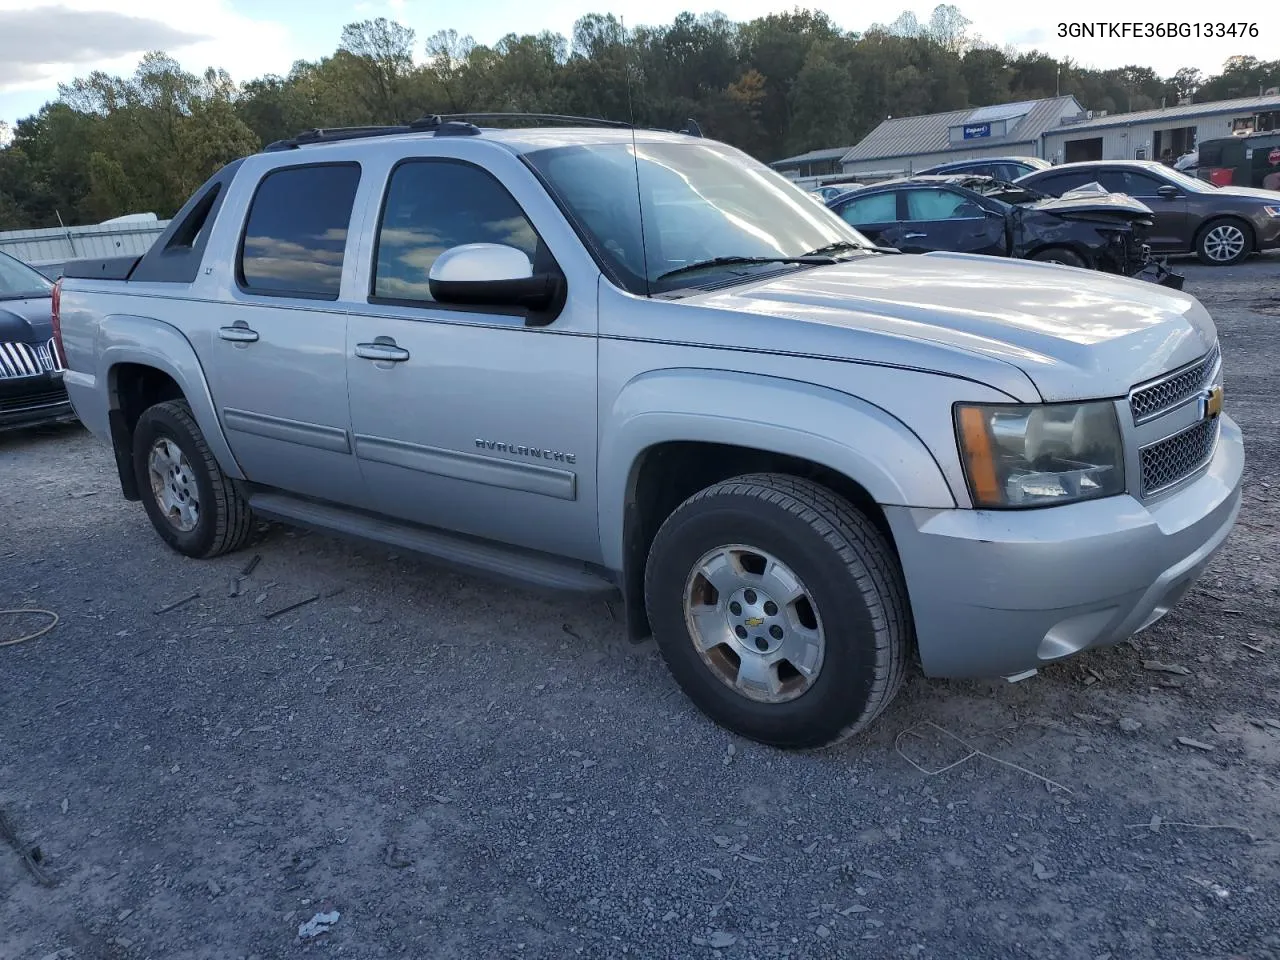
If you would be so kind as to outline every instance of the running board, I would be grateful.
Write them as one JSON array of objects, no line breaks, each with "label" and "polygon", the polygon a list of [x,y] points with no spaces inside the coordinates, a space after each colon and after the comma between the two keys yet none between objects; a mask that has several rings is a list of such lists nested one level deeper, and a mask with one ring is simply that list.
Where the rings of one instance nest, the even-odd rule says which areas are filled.
[{"label": "running board", "polygon": [[410,551],[476,572],[536,587],[564,591],[606,594],[617,591],[615,585],[580,561],[567,560],[521,548],[512,547],[388,519],[340,507],[275,492],[257,492],[249,497],[250,507],[262,517],[338,535],[387,545]]}]

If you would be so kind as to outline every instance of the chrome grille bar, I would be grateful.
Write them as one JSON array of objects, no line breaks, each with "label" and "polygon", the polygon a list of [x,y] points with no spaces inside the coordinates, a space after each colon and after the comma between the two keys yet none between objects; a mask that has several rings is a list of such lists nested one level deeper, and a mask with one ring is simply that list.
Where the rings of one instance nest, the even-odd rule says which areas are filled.
[{"label": "chrome grille bar", "polygon": [[1191,399],[1213,382],[1220,362],[1220,347],[1216,343],[1205,356],[1182,368],[1161,376],[1157,379],[1135,387],[1130,391],[1129,404],[1135,425],[1147,422]]}]

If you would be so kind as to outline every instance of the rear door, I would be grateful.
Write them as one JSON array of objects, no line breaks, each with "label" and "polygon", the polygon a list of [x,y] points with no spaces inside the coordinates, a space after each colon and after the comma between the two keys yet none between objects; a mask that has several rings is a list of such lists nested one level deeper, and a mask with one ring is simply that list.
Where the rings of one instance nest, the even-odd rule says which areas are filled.
[{"label": "rear door", "polygon": [[897,191],[891,190],[875,192],[856,195],[834,208],[841,217],[874,243],[885,243],[884,235],[899,222]]},{"label": "rear door", "polygon": [[236,222],[218,217],[210,246],[231,254],[198,281],[218,299],[191,307],[199,322],[193,326],[193,342],[209,380],[214,402],[232,451],[249,481],[346,504],[358,502],[364,493],[351,445],[346,390],[346,308],[340,295],[354,201],[361,175],[360,165],[350,162],[280,166],[242,188],[253,192],[246,219]]},{"label": "rear door", "polygon": [[921,186],[902,190],[903,221],[888,235],[892,244],[907,252],[947,251],[1000,256],[1007,256],[1006,223],[1004,216],[987,209],[970,193],[949,187]]}]

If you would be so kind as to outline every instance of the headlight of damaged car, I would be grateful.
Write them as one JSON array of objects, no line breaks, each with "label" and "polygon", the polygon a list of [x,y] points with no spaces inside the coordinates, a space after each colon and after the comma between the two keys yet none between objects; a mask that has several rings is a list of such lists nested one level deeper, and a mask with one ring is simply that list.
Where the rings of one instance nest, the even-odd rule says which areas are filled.
[{"label": "headlight of damaged car", "polygon": [[1125,489],[1122,442],[1114,402],[1104,401],[1075,404],[1027,405],[955,405],[955,419],[960,451],[973,501],[977,508],[1029,508],[1074,502],[1119,494]]}]

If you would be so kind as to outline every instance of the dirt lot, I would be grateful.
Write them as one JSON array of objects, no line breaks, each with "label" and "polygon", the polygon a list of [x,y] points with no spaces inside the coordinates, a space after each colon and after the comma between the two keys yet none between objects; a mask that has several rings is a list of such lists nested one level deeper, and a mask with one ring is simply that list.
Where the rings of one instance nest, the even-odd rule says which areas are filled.
[{"label": "dirt lot", "polygon": [[[1078,657],[1019,684],[932,682],[917,675],[871,733],[833,752],[788,755],[739,740],[704,721],[670,682],[652,645],[629,646],[604,604],[501,589],[410,558],[273,526],[250,551],[203,564],[176,557],[152,534],[140,506],[120,499],[108,451],[76,427],[0,438],[0,607],[47,607],[62,619],[46,637],[0,650],[0,800],[27,846],[38,846],[55,887],[37,886],[12,848],[0,842],[0,958],[271,958],[310,954],[362,957],[585,957],[1224,958],[1280,957],[1280,638],[1279,477],[1280,257],[1225,270],[1179,265],[1221,326],[1229,410],[1247,431],[1248,487],[1239,525],[1207,577],[1176,611],[1130,644]],[[341,916],[326,934],[300,942],[298,925],[331,908]],[[229,586],[256,554],[261,560],[233,597]],[[27,628],[0,622],[0,640]]]}]

